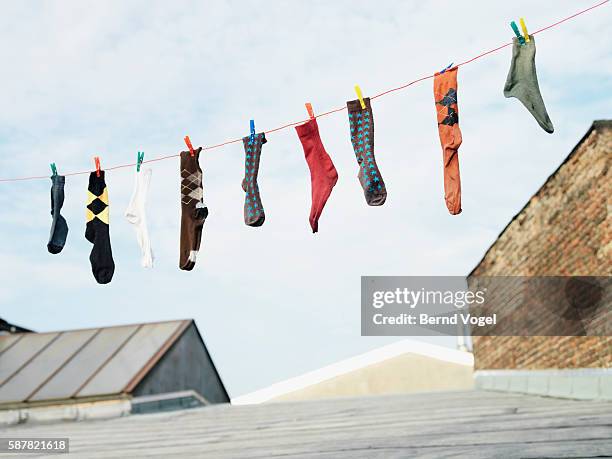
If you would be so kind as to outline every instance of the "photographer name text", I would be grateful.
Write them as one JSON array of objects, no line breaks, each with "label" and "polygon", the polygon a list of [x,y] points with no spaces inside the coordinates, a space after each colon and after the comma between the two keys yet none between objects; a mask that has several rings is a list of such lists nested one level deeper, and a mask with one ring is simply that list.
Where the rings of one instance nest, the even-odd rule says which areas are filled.
[{"label": "photographer name text", "polygon": [[440,316],[430,315],[425,313],[413,314],[404,313],[396,315],[386,316],[380,312],[372,316],[372,320],[375,325],[456,325],[460,323],[468,325],[483,327],[497,324],[497,317],[495,313],[490,316],[481,316],[477,317],[467,313],[459,313],[449,316]]}]

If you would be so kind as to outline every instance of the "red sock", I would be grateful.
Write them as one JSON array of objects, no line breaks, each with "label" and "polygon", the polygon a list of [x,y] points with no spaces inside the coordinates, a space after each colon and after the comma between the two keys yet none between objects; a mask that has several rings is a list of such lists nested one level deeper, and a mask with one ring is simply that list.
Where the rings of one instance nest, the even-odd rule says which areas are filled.
[{"label": "red sock", "polygon": [[295,128],[303,146],[305,157],[311,173],[312,203],[309,220],[313,233],[318,232],[318,220],[335,184],[338,178],[338,174],[330,157],[325,150],[320,138],[318,126],[315,118]]}]

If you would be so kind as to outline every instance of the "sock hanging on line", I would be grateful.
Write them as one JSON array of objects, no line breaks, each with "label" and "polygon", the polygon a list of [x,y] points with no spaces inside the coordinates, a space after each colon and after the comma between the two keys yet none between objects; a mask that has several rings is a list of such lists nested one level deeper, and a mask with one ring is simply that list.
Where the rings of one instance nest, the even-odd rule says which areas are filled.
[{"label": "sock hanging on line", "polygon": [[539,124],[547,133],[554,133],[554,127],[549,117],[543,100],[540,91],[537,76],[535,64],[536,45],[533,36],[529,34],[530,40],[521,45],[517,37],[513,37],[513,48],[511,65],[504,88],[504,94],[506,98],[514,97],[520,100],[533,116]]},{"label": "sock hanging on line", "polygon": [[364,192],[365,198],[368,205],[373,206],[380,206],[384,204],[386,200],[387,194],[386,188],[375,159],[374,152],[374,122],[369,98],[363,98],[366,108],[362,109],[359,100],[348,101],[347,104],[351,135],[351,139],[356,158],[360,168],[358,175],[359,180]]},{"label": "sock hanging on line", "polygon": [[85,238],[94,245],[90,254],[90,260],[93,274],[97,282],[101,284],[106,284],[110,282],[114,273],[115,266],[112,254],[109,229],[109,204],[108,193],[105,181],[105,172],[101,169],[99,178],[96,172],[90,173],[88,191],[88,195],[86,211],[86,229]]},{"label": "sock hanging on line", "polygon": [[146,209],[145,205],[152,173],[152,169],[148,168],[136,172],[135,180],[135,184],[131,199],[125,214],[127,221],[132,224],[136,234],[137,240],[141,250],[142,256],[141,263],[143,267],[149,268],[153,266],[153,257],[149,235],[147,226]]},{"label": "sock hanging on line", "polygon": [[245,193],[244,216],[244,220],[246,225],[254,227],[262,226],[265,220],[265,216],[264,209],[262,204],[257,181],[262,147],[267,141],[264,133],[254,134],[254,138],[252,141],[250,135],[243,138],[243,143],[245,151],[245,176],[242,182],[242,188]]},{"label": "sock hanging on line", "polygon": [[193,269],[196,262],[196,258],[200,248],[204,222],[208,215],[208,209],[203,200],[202,171],[199,165],[199,158],[202,148],[194,149],[193,157],[189,151],[180,152],[181,185],[181,218],[180,241],[180,252],[179,265],[180,269],[189,271]]},{"label": "sock hanging on line", "polygon": [[434,77],[434,95],[439,135],[443,153],[444,181],[444,188],[446,205],[451,215],[459,214],[462,210],[461,205],[461,188],[459,166],[458,150],[462,142],[462,137],[459,125],[457,98],[457,78],[458,68],[456,67],[440,73],[436,73]]},{"label": "sock hanging on line", "polygon": [[311,180],[312,202],[309,220],[313,233],[318,232],[318,220],[329,197],[338,179],[337,171],[328,153],[326,152],[321,140],[316,119],[313,119],[303,124],[295,127],[303,147],[306,160],[310,170]]},{"label": "sock hanging on line", "polygon": [[61,252],[65,244],[67,238],[68,230],[67,222],[60,212],[64,202],[64,194],[65,176],[54,175],[50,177],[52,182],[51,195],[51,207],[52,223],[49,240],[47,246],[49,252],[53,254],[57,254]]}]

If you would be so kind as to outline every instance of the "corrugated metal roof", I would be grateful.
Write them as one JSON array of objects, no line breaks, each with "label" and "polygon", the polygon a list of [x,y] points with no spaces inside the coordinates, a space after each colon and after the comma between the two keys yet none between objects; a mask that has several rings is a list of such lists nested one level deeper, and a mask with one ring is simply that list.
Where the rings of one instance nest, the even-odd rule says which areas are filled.
[{"label": "corrugated metal roof", "polygon": [[102,363],[107,361],[130,336],[137,330],[138,326],[124,326],[97,330],[83,348],[70,359],[32,396],[31,400],[41,400],[71,397],[76,396],[81,388],[95,375]]},{"label": "corrugated metal roof", "polygon": [[105,396],[130,392],[193,321],[190,320],[174,321],[48,333],[28,333],[0,336],[0,403],[37,402],[47,400]]}]

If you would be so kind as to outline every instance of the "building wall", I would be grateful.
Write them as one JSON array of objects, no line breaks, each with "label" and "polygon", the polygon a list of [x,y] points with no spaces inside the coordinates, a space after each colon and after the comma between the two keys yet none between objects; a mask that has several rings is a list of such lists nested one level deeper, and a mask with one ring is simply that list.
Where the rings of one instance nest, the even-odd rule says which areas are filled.
[{"label": "building wall", "polygon": [[446,390],[464,390],[473,388],[473,371],[472,366],[449,362],[415,354],[406,353],[329,379],[272,399],[273,401],[302,400],[371,395]]},{"label": "building wall", "polygon": [[211,358],[202,342],[196,327],[192,322],[189,326],[133,391],[132,395],[137,396],[158,394],[189,390],[194,390],[211,403],[228,403],[229,399],[222,382],[218,376]]},{"label": "building wall", "polygon": [[[470,276],[558,276],[574,275],[609,276],[612,272],[612,218],[609,214],[612,192],[612,183],[609,172],[612,153],[612,121],[594,122],[593,127],[568,158],[508,226]],[[473,337],[475,369],[527,369],[612,367],[612,337],[494,337]]]}]

